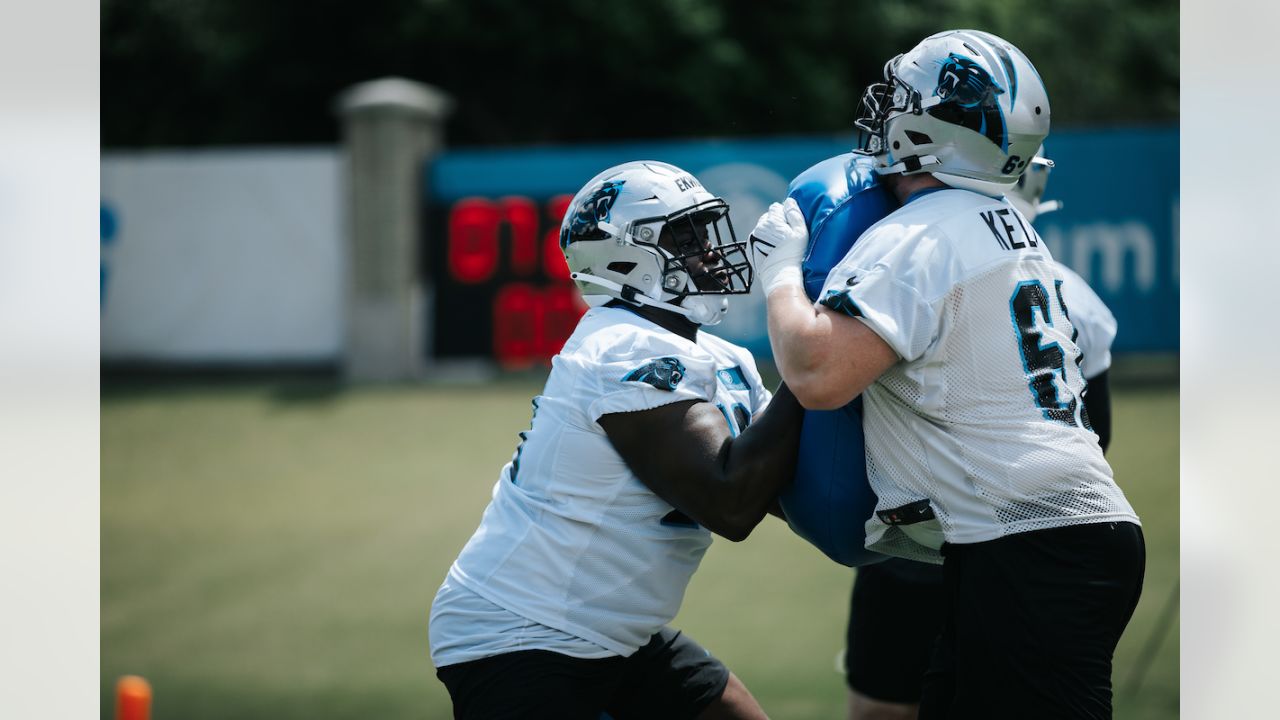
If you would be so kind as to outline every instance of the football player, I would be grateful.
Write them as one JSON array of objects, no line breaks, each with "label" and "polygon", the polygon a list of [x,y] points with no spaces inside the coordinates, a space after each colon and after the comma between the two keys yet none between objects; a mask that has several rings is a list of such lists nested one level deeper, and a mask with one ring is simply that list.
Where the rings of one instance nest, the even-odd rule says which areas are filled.
[{"label": "football player", "polygon": [[[849,720],[910,720],[917,717],[923,677],[944,614],[943,577],[941,566],[899,558],[862,567],[854,579],[842,666],[849,692],[848,702]],[[1062,288],[1083,357],[1081,368],[1086,380],[1084,406],[1104,453],[1110,441],[1110,405],[1107,372],[1111,362],[1110,350],[1117,328],[1114,316],[1083,279],[1063,265],[1064,282]],[[803,207],[830,207],[845,215],[858,206],[870,213],[869,202],[830,190],[842,184],[818,180],[831,177],[837,167],[856,167],[871,160],[862,155],[850,154],[818,164],[797,178],[790,194]],[[1052,165],[1039,154],[1006,197],[1028,223],[1062,206],[1059,201],[1041,201]],[[852,241],[845,235],[832,232],[830,222],[813,223],[811,213],[805,213],[811,244],[803,266],[807,293],[814,300],[818,290],[811,290],[810,278],[819,272],[821,260],[835,255],[831,246],[848,248]],[[803,434],[798,468],[815,464],[805,459],[810,453],[822,458],[831,456],[830,450],[820,447],[809,448]],[[843,482],[856,482],[859,478],[849,473]],[[810,415],[824,411],[806,411],[805,423],[811,422]],[[787,497],[797,495],[798,487],[787,490]],[[814,484],[819,480],[800,477],[800,481]],[[874,181],[866,180],[861,184],[865,191]],[[852,545],[853,532],[843,542]]]},{"label": "football player", "polygon": [[571,201],[561,227],[561,244],[569,270],[590,307],[554,361],[545,388],[534,400],[531,426],[500,475],[479,526],[452,566],[433,603],[430,620],[431,657],[459,718],[657,718],[763,718],[763,711],[741,682],[690,637],[668,627],[714,533],[736,542],[748,536],[793,476],[802,409],[784,385],[771,398],[748,351],[700,330],[725,316],[728,295],[749,292],[754,276],[744,242],[736,241],[725,201],[708,193],[694,176],[666,163],[643,161],[612,167],[589,181]]},{"label": "football player", "polygon": [[867,474],[878,503],[865,528],[868,550],[944,565],[943,626],[924,681],[920,717],[1110,717],[1111,656],[1140,594],[1145,552],[1137,517],[1112,477],[1082,399],[1086,379],[1062,286],[1067,280],[1030,224],[1002,197],[1028,168],[1048,131],[1050,110],[1045,88],[1024,54],[993,34],[964,30],[939,33],[885,64],[885,80],[864,92],[857,124],[866,134],[858,153],[875,159],[876,174],[902,206],[869,228],[828,274],[816,306],[805,296],[802,263],[809,237],[803,212],[793,197],[770,207],[752,232],[756,271],[766,293],[771,344],[783,378],[806,408],[839,409],[861,394],[864,400]]}]

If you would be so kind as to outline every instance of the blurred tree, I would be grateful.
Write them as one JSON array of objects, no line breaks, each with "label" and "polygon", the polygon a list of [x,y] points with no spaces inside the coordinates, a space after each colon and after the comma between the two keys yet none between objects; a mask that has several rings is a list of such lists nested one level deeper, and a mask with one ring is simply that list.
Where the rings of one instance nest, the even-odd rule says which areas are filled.
[{"label": "blurred tree", "polygon": [[102,0],[102,144],[107,147],[178,145],[335,142],[340,132],[332,101],[343,88],[364,80],[395,74],[435,85],[458,99],[446,134],[453,145],[594,141],[664,137],[848,133],[862,87],[879,78],[884,61],[940,28],[967,27],[989,30],[1015,43],[1032,58],[1050,90],[1057,126],[1176,121],[1178,114],[1178,6],[1175,0],[886,0],[854,3],[843,0],[782,0],[770,3],[734,3],[729,0],[541,0],[270,0]]}]

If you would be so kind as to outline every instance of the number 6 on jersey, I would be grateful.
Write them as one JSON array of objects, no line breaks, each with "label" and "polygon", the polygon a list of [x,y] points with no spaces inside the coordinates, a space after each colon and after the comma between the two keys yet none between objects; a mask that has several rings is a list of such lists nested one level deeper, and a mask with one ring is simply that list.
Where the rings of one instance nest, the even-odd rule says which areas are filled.
[{"label": "number 6 on jersey", "polygon": [[[1066,306],[1062,298],[1060,281],[1054,283],[1058,309],[1066,322],[1065,326],[1055,324],[1054,314],[1044,285],[1039,279],[1020,282],[1010,299],[1010,310],[1014,327],[1018,333],[1021,355],[1029,386],[1035,404],[1042,409],[1045,418],[1071,426],[1082,426],[1077,410],[1079,403],[1066,378],[1066,358],[1062,345],[1056,341],[1045,343],[1045,335],[1064,337],[1063,327],[1070,328],[1070,339],[1074,343],[1077,333],[1071,325]],[[1065,395],[1067,400],[1060,399]]]}]

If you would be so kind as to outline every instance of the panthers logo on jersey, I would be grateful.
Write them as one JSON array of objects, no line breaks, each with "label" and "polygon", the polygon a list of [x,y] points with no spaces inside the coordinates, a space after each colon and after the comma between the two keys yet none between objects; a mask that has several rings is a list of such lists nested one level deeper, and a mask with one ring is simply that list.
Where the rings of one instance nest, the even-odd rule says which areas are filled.
[{"label": "panthers logo on jersey", "polygon": [[589,197],[578,206],[569,225],[562,233],[560,240],[561,247],[566,248],[570,242],[581,240],[607,239],[608,234],[597,226],[599,222],[608,221],[612,207],[626,181],[607,181]]},{"label": "panthers logo on jersey", "polygon": [[[851,299],[847,291],[834,289],[830,289],[827,294],[820,302],[820,304],[831,309],[845,314],[851,317],[858,317],[862,315],[861,311]],[[851,282],[850,285],[856,284]]]},{"label": "panthers logo on jersey", "polygon": [[945,102],[928,110],[930,114],[982,134],[1003,150],[1007,150],[1007,136],[1004,118],[996,97],[1006,92],[986,70],[970,58],[951,53],[946,60],[942,61],[935,94]]},{"label": "panthers logo on jersey", "polygon": [[626,382],[643,382],[661,390],[672,391],[683,379],[686,369],[679,359],[672,357],[664,357],[653,360],[630,372],[622,380]]}]

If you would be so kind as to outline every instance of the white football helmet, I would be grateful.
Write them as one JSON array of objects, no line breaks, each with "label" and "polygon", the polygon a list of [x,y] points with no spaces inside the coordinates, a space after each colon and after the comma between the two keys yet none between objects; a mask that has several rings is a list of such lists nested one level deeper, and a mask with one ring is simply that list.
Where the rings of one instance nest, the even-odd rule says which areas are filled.
[{"label": "white football helmet", "polygon": [[928,172],[949,185],[998,197],[1011,187],[1031,161],[1050,129],[1050,108],[1045,86],[1027,57],[1013,45],[990,33],[972,30],[950,30],[930,36],[908,52],[892,59],[884,66],[885,83],[871,84],[864,93],[855,125],[862,133],[862,146],[854,151],[876,157],[880,173]]},{"label": "white football helmet", "polygon": [[725,295],[749,293],[753,275],[745,242],[737,242],[728,213],[728,203],[706,191],[694,176],[670,164],[653,161],[638,161],[615,166],[592,178],[571,200],[561,225],[560,242],[570,273],[588,304],[595,307],[615,298],[636,305],[648,305],[675,312],[702,326],[718,323],[729,310]]},{"label": "white football helmet", "polygon": [[1053,161],[1044,157],[1042,146],[1027,169],[1018,179],[1016,183],[1006,194],[1007,200],[1019,210],[1028,222],[1034,222],[1039,215],[1057,210],[1062,207],[1062,201],[1041,201],[1046,189],[1050,171],[1054,166]]}]

